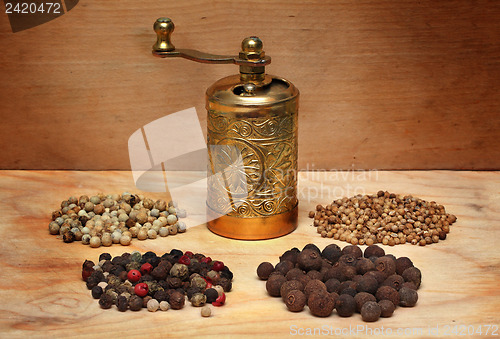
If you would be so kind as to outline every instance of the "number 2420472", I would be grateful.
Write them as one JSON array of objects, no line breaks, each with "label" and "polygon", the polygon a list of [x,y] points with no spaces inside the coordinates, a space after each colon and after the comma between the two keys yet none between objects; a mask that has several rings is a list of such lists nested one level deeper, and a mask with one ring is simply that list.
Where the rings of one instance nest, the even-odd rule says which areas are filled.
[{"label": "number 2420472", "polygon": [[38,5],[34,3],[17,3],[15,4],[7,2],[6,5],[6,13],[9,14],[15,13],[22,14],[33,14],[37,13],[56,14],[61,14],[61,4],[59,3],[43,2]]}]

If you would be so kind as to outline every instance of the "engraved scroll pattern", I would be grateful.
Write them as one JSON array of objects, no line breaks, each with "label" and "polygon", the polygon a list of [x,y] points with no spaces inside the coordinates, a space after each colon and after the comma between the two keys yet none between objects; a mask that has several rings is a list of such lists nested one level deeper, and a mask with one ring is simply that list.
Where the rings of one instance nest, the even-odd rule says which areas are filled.
[{"label": "engraved scroll pattern", "polygon": [[[235,119],[228,118],[226,114],[211,110],[209,114],[208,125],[208,145],[217,145],[216,152],[212,152],[209,162],[209,172],[224,174],[220,176],[208,175],[208,204],[210,208],[222,214],[241,217],[251,217],[268,216],[282,213],[292,210],[297,204],[296,190],[297,146],[297,112],[278,117]],[[238,164],[234,162],[240,152],[242,164]],[[246,182],[241,182],[244,177]]]}]

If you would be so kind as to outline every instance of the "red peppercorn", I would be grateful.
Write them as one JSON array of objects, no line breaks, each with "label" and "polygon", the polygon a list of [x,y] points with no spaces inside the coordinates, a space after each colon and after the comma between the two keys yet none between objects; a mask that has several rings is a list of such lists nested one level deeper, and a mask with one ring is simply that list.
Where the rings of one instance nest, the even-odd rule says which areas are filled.
[{"label": "red peppercorn", "polygon": [[209,257],[206,257],[201,260],[202,263],[206,263],[208,264],[213,260]]},{"label": "red peppercorn", "polygon": [[216,307],[224,305],[226,298],[224,293],[222,293],[216,300],[216,301],[211,304],[214,306],[218,306]]},{"label": "red peppercorn", "polygon": [[86,283],[88,279],[94,270],[93,268],[84,268],[82,271],[82,278]]},{"label": "red peppercorn", "polygon": [[223,262],[219,261],[214,261],[212,268],[212,270],[216,271],[219,272],[217,271],[222,271],[224,269],[224,265]]},{"label": "red peppercorn", "polygon": [[131,282],[138,282],[141,278],[141,272],[135,269],[131,270],[130,270],[127,275],[127,279]]},{"label": "red peppercorn", "polygon": [[145,283],[138,283],[134,288],[134,292],[137,296],[141,297],[145,297],[147,294],[149,289],[147,284]]},{"label": "red peppercorn", "polygon": [[140,268],[140,272],[143,274],[148,274],[152,271],[153,267],[150,263],[144,263]]},{"label": "red peppercorn", "polygon": [[179,258],[178,263],[186,265],[190,265],[191,259],[186,255],[184,255]]},{"label": "red peppercorn", "polygon": [[188,258],[192,258],[194,256],[193,252],[189,251],[186,251],[184,254],[184,255],[190,257]]},{"label": "red peppercorn", "polygon": [[213,286],[211,279],[208,277],[202,277],[206,282],[207,283],[206,288],[207,289],[212,288],[210,287],[214,287]]}]

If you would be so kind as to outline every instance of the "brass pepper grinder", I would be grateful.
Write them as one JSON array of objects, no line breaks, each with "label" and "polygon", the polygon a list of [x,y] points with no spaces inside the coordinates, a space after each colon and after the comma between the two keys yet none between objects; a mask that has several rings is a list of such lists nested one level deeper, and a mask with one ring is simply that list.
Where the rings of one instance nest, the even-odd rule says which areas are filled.
[{"label": "brass pepper grinder", "polygon": [[[271,63],[271,58],[264,53],[262,41],[256,37],[245,38],[241,45],[241,52],[235,56],[214,55],[186,49],[176,49],[171,41],[171,35],[174,30],[174,24],[170,18],[159,18],[154,24],[154,30],[157,34],[157,41],[153,46],[153,55],[160,57],[180,57],[203,63],[231,63],[240,66],[240,74],[221,78],[206,90],[207,128],[207,147],[209,152],[207,206],[208,227],[212,232],[229,238],[253,240],[274,238],[292,232],[297,226],[298,207],[297,190],[297,132],[299,91],[293,84],[282,78],[265,74],[265,66]],[[240,181],[233,178],[244,178],[243,189]]]}]

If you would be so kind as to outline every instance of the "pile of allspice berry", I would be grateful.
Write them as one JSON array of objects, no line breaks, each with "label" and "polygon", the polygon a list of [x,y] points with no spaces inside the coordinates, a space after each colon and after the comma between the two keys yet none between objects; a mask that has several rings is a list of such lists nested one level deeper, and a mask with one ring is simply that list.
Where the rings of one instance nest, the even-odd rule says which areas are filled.
[{"label": "pile of allspice berry", "polygon": [[177,207],[176,203],[171,201],[168,203],[163,200],[156,200],[140,195],[125,192],[121,194],[112,194],[106,195],[102,193],[92,196],[83,195],[78,198],[73,196],[61,202],[61,208],[52,213],[52,220],[49,224],[49,233],[58,236],[66,243],[77,241],[94,248],[102,246],[110,246],[114,244],[129,245],[134,237],[139,240],[154,239],[159,235],[163,237],[185,232],[186,224],[178,219],[186,216],[186,211]]},{"label": "pile of allspice berry", "polygon": [[226,299],[225,292],[229,292],[232,288],[233,275],[229,268],[220,261],[214,261],[209,257],[199,253],[194,254],[189,251],[183,252],[177,249],[172,249],[169,253],[159,256],[152,252],[141,253],[137,251],[113,257],[108,253],[101,253],[98,265],[86,259],[82,266],[82,277],[91,293],[93,298],[99,299],[99,305],[104,309],[108,309],[115,305],[119,311],[131,310],[136,311],[146,308],[152,312],[171,309],[178,310],[184,308],[186,297],[191,302],[192,306],[201,307],[201,315],[207,317],[211,315],[211,309],[207,304],[218,306],[224,305]]},{"label": "pile of allspice berry", "polygon": [[397,258],[390,254],[386,255],[384,250],[377,245],[368,246],[363,253],[359,246],[349,245],[342,249],[335,244],[328,245],[321,251],[315,244],[307,244],[301,252],[297,247],[287,251],[280,257],[280,262],[274,266],[268,262],[262,262],[257,269],[257,274],[260,279],[267,280],[266,287],[268,294],[273,297],[281,297],[289,311],[296,312],[302,311],[306,305],[314,316],[329,317],[335,309],[338,315],[342,317],[350,317],[356,312],[360,313],[363,321],[370,322],[376,321],[381,317],[390,317],[398,306],[413,307],[417,303],[418,297],[417,291],[421,283],[421,271],[415,267],[410,259],[406,257]]},{"label": "pile of allspice berry", "polygon": [[309,217],[314,219],[313,224],[322,237],[326,237],[348,242],[353,245],[370,245],[378,243],[391,246],[408,243],[423,246],[433,244],[445,239],[450,230],[450,226],[458,219],[453,215],[447,214],[444,207],[433,201],[429,202],[409,195],[399,195],[385,191],[380,191],[376,194],[370,195],[359,195],[349,198],[338,199],[325,206],[317,205],[315,211],[309,211]]}]

